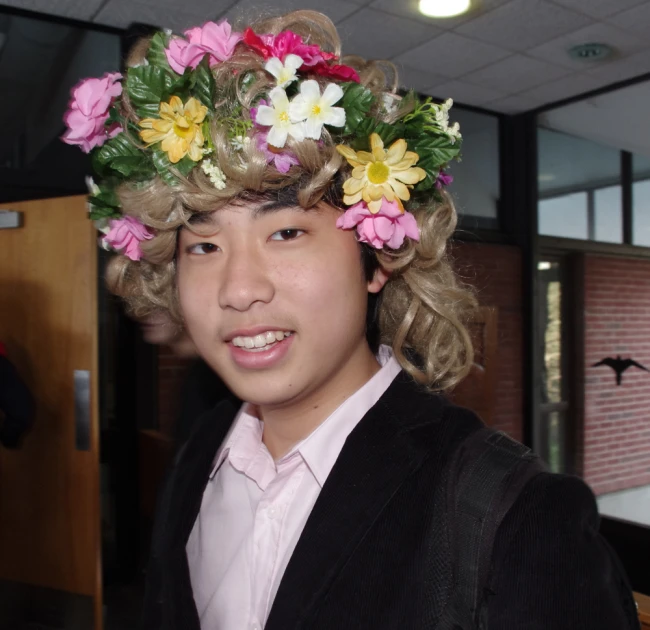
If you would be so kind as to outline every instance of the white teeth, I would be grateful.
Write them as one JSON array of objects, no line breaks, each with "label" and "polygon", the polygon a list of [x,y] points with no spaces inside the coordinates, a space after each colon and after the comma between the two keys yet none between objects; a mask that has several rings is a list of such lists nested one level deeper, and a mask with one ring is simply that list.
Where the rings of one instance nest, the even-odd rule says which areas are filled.
[{"label": "white teeth", "polygon": [[279,331],[269,331],[250,337],[235,337],[232,341],[233,345],[251,350],[252,349],[261,349],[273,345],[291,335],[291,332]]}]

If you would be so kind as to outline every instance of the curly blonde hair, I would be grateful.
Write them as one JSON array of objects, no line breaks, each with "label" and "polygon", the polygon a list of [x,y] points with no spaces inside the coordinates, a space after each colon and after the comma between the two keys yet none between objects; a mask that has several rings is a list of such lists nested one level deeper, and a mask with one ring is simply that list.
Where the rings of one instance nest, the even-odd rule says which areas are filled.
[{"label": "curly blonde hair", "polygon": [[[179,185],[172,188],[157,177],[145,184],[122,184],[118,193],[124,213],[136,217],[156,232],[154,238],[142,244],[144,259],[137,262],[118,254],[109,263],[107,278],[109,290],[125,299],[130,312],[138,319],[156,311],[166,311],[182,327],[182,321],[177,294],[175,257],[179,230],[194,214],[214,212],[225,205],[259,199],[289,198],[305,210],[323,202],[341,208],[341,186],[348,168],[325,129],[321,141],[289,141],[287,145],[300,162],[284,175],[270,166],[253,141],[236,151],[223,124],[212,124],[211,131],[216,160],[225,175],[225,187],[217,190],[203,170],[195,167],[186,178],[178,172]],[[457,218],[453,203],[445,192],[441,200],[409,210],[415,215],[421,234],[419,243],[409,239],[396,251],[375,250],[360,243],[367,276],[379,266],[390,272],[390,277],[371,313],[372,325],[377,326],[381,342],[391,345],[400,364],[416,381],[434,390],[446,390],[458,383],[468,372],[473,359],[472,344],[465,324],[475,305],[473,293],[459,282],[448,259],[447,242],[454,232]],[[258,97],[274,86],[263,66],[264,59],[239,45],[231,58],[212,69],[224,104],[234,102],[248,112]],[[397,73],[391,62],[366,60],[355,56],[346,56],[340,61],[358,71],[362,85],[371,90],[381,103],[391,102],[392,106],[373,113],[380,121],[391,124],[406,114],[409,106],[397,93]],[[251,26],[256,33],[276,34],[289,29],[325,50],[340,55],[340,40],[334,25],[325,15],[311,11],[296,11],[284,16],[265,20]],[[126,64],[130,66],[142,63],[147,47],[146,41],[135,46]],[[125,97],[123,101],[124,114],[137,125],[139,119]],[[255,80],[243,89],[241,77],[254,73]],[[327,77],[318,77],[321,86],[327,83]]]}]

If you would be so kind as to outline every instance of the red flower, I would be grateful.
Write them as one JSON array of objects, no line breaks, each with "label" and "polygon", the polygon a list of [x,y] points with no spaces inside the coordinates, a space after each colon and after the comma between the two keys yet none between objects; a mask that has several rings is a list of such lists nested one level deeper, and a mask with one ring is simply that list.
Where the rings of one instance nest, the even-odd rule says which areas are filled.
[{"label": "red flower", "polygon": [[344,65],[330,65],[325,62],[321,62],[311,68],[310,71],[318,75],[346,81],[352,81],[360,84],[360,78],[357,72],[352,67]]}]

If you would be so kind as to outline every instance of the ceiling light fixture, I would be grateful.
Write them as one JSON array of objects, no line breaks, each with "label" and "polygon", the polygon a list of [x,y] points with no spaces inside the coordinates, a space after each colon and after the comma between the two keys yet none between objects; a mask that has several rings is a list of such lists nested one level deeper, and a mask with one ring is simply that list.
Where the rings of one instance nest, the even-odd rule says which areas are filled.
[{"label": "ceiling light fixture", "polygon": [[420,0],[419,5],[419,9],[422,14],[429,17],[440,18],[444,18],[453,17],[467,12],[471,6],[471,0]]},{"label": "ceiling light fixture", "polygon": [[586,43],[571,47],[568,51],[569,56],[573,59],[581,61],[591,62],[604,60],[613,54],[613,50],[609,45],[600,43]]}]

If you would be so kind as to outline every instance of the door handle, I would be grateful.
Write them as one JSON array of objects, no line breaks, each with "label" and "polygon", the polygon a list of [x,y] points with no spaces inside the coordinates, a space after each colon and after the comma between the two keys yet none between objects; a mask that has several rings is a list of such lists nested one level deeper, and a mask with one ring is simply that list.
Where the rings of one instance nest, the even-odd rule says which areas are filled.
[{"label": "door handle", "polygon": [[90,421],[91,417],[90,400],[90,371],[86,370],[74,370],[74,397],[75,431],[75,439],[76,449],[82,451],[90,451]]}]

